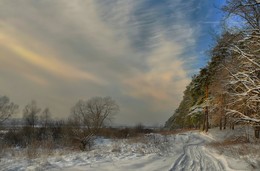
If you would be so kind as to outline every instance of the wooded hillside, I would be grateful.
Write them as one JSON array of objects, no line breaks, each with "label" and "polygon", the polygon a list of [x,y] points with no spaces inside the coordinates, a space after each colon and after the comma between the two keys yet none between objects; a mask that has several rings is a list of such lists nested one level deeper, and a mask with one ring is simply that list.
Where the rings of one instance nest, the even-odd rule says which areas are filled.
[{"label": "wooded hillside", "polygon": [[211,59],[207,66],[201,69],[199,73],[193,77],[191,83],[187,86],[182,100],[179,106],[165,124],[165,127],[172,129],[179,128],[190,127],[207,129],[207,126],[219,126],[225,128],[228,124],[232,127],[236,124],[243,124],[260,125],[260,2],[256,0],[229,0],[222,9],[226,16],[225,21],[229,27],[226,28],[219,37],[211,51],[210,55]]}]

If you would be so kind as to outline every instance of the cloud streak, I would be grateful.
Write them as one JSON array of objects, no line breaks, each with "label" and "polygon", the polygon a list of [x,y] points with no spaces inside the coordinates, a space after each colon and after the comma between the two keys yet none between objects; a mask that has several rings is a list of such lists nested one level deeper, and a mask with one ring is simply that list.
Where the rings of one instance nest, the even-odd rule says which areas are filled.
[{"label": "cloud streak", "polygon": [[[182,96],[182,92],[189,81],[189,76],[194,69],[193,65],[198,56],[196,52],[196,46],[202,29],[199,20],[203,19],[200,12],[209,2],[203,4],[203,0],[187,2],[179,0],[166,1],[144,0],[113,0],[109,1],[99,0],[77,0],[73,1],[67,0],[54,1],[50,0],[40,1],[28,0],[24,1],[2,0],[0,4],[0,43],[1,77],[0,82],[3,86],[1,92],[5,92],[20,104],[24,105],[24,100],[17,91],[22,91],[26,93],[25,99],[30,102],[30,98],[36,98],[40,104],[52,107],[56,116],[65,117],[69,116],[70,107],[80,98],[88,98],[92,96],[111,96],[121,105],[121,112],[117,117],[116,122],[131,124],[136,122],[155,123],[163,123],[177,106]],[[15,80],[19,86],[17,90],[10,86]],[[31,79],[31,84],[26,82]]]},{"label": "cloud streak", "polygon": [[[0,33],[0,42],[1,46],[7,49],[13,53],[17,57],[27,63],[42,69],[49,73],[68,80],[83,79],[89,80],[94,82],[97,83],[101,83],[104,81],[102,81],[93,75],[89,73],[86,71],[82,71],[64,62],[64,60],[53,57],[49,55],[38,53],[31,50],[27,48],[12,37],[7,35],[7,34]],[[26,75],[30,78],[34,78],[31,80],[36,80],[36,82],[40,82],[43,83],[43,81],[39,79],[36,79],[36,76],[28,75],[29,74]],[[16,61],[14,58],[13,62],[15,63]]]}]

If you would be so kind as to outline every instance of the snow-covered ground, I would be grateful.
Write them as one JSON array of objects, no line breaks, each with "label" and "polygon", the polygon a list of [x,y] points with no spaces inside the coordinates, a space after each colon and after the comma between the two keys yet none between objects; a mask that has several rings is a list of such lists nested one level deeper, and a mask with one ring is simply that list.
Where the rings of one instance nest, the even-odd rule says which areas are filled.
[{"label": "snow-covered ground", "polygon": [[201,170],[210,171],[233,170],[260,170],[260,159],[253,156],[248,155],[242,158],[226,151],[226,153],[222,153],[206,144],[217,140],[221,140],[231,133],[228,131],[223,131],[221,132],[216,129],[213,129],[207,134],[197,131],[193,131],[171,135],[149,134],[142,138],[113,140],[102,138],[98,138],[95,143],[96,144],[91,151],[85,152],[73,152],[61,154],[59,153],[48,156],[35,159],[28,159],[22,156],[16,157],[12,157],[12,155],[3,157],[0,160],[0,170],[4,171],[9,170],[15,171],[22,170],[47,170],[56,171],[60,170],[71,171],[81,171],[85,170],[90,171],[115,171],[128,170],[151,171],[175,171],[182,170],[193,171]]}]

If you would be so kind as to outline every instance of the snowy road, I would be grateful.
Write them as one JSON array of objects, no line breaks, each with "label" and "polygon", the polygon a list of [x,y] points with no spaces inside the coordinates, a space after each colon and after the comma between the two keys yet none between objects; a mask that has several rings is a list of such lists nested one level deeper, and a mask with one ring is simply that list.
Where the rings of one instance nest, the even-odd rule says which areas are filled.
[{"label": "snowy road", "polygon": [[219,161],[212,155],[207,152],[204,147],[206,140],[200,136],[199,136],[195,134],[188,134],[190,135],[185,135],[183,136],[187,136],[188,141],[186,141],[183,145],[183,153],[175,160],[173,165],[170,171],[185,171],[191,170],[198,171],[196,170],[206,171],[210,171],[208,170],[215,171],[220,171],[225,170],[224,165]]}]

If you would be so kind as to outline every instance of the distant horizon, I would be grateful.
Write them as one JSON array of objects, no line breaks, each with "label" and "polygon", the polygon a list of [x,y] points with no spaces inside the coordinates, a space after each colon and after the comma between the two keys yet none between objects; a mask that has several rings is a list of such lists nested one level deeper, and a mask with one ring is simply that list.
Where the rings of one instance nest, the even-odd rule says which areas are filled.
[{"label": "distant horizon", "polygon": [[[128,124],[113,123],[113,122],[110,124],[106,124],[104,128],[133,128],[140,125],[144,126],[145,130],[147,128],[160,128],[164,127],[164,123],[163,125],[155,124],[149,124],[141,123],[139,122],[127,125]],[[24,121],[23,117],[15,118],[17,117],[12,117],[8,119],[5,122],[1,123],[1,126],[11,126],[9,127],[14,128],[13,126],[19,124],[23,123],[23,125],[20,125],[21,127],[26,125],[26,121]],[[52,118],[50,121],[50,123],[55,123],[57,121],[64,121],[66,125],[66,118],[64,119]],[[42,121],[38,121],[39,127],[40,125],[39,123]],[[20,123],[17,123],[18,122]],[[12,125],[13,124],[15,125]]]}]

